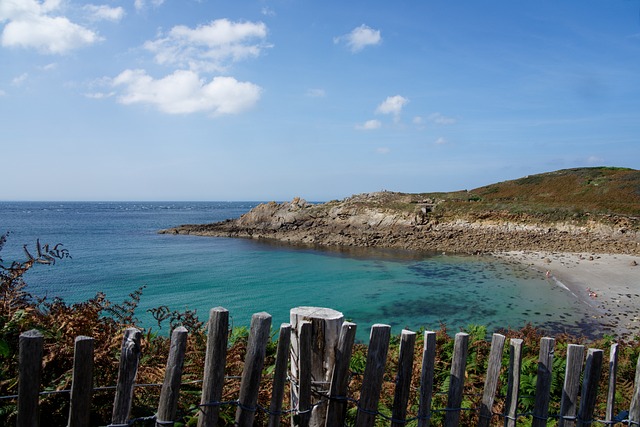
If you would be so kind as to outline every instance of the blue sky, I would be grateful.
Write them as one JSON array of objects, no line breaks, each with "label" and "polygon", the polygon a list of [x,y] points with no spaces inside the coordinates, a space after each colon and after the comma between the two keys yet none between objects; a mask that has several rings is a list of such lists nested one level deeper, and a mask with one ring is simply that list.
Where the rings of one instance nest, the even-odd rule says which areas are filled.
[{"label": "blue sky", "polygon": [[608,165],[640,169],[640,0],[434,1],[184,0],[0,0],[0,152],[5,183],[0,187],[0,200],[289,200],[295,196],[318,201],[342,198],[357,193],[384,190],[415,192],[469,189],[530,174],[574,167]]}]

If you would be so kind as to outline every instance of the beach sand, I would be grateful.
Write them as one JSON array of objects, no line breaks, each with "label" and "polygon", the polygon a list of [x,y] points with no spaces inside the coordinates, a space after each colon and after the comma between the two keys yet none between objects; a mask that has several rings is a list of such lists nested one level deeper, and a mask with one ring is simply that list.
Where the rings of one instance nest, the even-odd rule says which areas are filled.
[{"label": "beach sand", "polygon": [[607,332],[621,339],[628,339],[640,335],[640,257],[631,255],[613,254],[574,253],[525,251],[497,252],[492,255],[505,260],[510,260],[536,268],[543,274],[557,282],[559,286],[564,286],[584,303],[594,307],[594,317],[599,319]]}]

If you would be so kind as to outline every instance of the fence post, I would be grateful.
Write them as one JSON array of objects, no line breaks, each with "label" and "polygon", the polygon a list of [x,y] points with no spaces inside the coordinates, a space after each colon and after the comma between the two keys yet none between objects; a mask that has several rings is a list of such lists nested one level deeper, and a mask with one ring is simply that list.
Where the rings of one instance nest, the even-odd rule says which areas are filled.
[{"label": "fence post", "polygon": [[418,415],[418,427],[430,427],[432,393],[435,370],[436,340],[436,332],[430,331],[424,331],[424,337],[420,387],[420,393]]},{"label": "fence post", "polygon": [[366,364],[361,390],[357,416],[356,417],[355,427],[370,427],[374,424],[377,413],[385,366],[389,345],[390,334],[391,326],[382,324],[374,324],[371,329],[369,345]]},{"label": "fence post", "polygon": [[508,387],[505,405],[505,427],[515,427],[517,419],[517,410],[519,395],[519,391],[522,357],[522,339],[510,339],[510,360],[508,376]]},{"label": "fence post", "polygon": [[532,427],[546,427],[547,423],[552,377],[553,357],[555,339],[547,337],[541,338],[537,374],[535,401],[533,413]]},{"label": "fence post", "polygon": [[298,329],[299,333],[298,340],[299,349],[298,382],[298,397],[297,418],[294,417],[294,425],[300,427],[308,427],[311,416],[312,404],[311,394],[312,390],[311,362],[312,356],[311,340],[312,338],[312,325],[310,321],[302,321],[299,325]]},{"label": "fence post", "polygon": [[568,344],[567,351],[565,377],[563,388],[560,411],[559,427],[575,427],[576,424],[577,400],[584,357],[584,346],[580,345]]},{"label": "fence post", "polygon": [[210,310],[207,328],[207,344],[205,358],[203,382],[202,388],[200,412],[198,419],[198,427],[216,427],[220,408],[219,404],[222,397],[226,360],[229,325],[229,311],[222,307],[217,307]]},{"label": "fence post", "polygon": [[493,405],[501,368],[503,351],[506,338],[504,335],[494,333],[492,337],[491,349],[490,351],[488,365],[479,417],[478,427],[488,427],[491,421],[493,414]]},{"label": "fence post", "polygon": [[464,384],[469,335],[463,332],[460,332],[455,335],[453,358],[450,375],[450,381],[448,397],[447,410],[445,413],[445,427],[456,427],[459,425],[460,411],[463,395]]},{"label": "fence post", "polygon": [[39,425],[39,412],[38,408],[43,350],[43,335],[38,331],[34,329],[20,334],[19,339],[19,366],[18,389],[18,404],[17,427],[30,427]]},{"label": "fence post", "polygon": [[280,328],[276,358],[272,394],[269,411],[270,413],[268,427],[278,427],[280,423],[287,372],[287,367],[290,349],[291,335],[291,325],[287,323],[283,323]]},{"label": "fence post", "polygon": [[398,371],[396,376],[394,398],[392,412],[392,427],[403,427],[405,423],[407,407],[409,396],[413,366],[414,352],[416,337],[416,333],[408,330],[402,330],[400,340],[398,367]]},{"label": "fence post", "polygon": [[68,423],[68,427],[75,427],[88,426],[90,422],[91,400],[92,396],[93,380],[94,339],[86,336],[79,336],[75,338],[72,382]]},{"label": "fence post", "polygon": [[135,379],[137,372],[140,355],[140,350],[141,331],[135,328],[127,328],[124,332],[122,343],[118,377],[111,425],[112,427],[121,426],[128,426],[128,419],[131,407]]},{"label": "fence post", "polygon": [[164,380],[159,400],[156,423],[156,427],[172,425],[175,420],[181,383],[182,371],[187,343],[187,328],[180,326],[173,330],[171,337],[169,354],[167,361]]},{"label": "fence post", "polygon": [[251,427],[254,421],[263,366],[266,354],[266,347],[270,337],[270,331],[272,316],[264,311],[253,315],[251,322],[250,333],[242,376],[240,389],[238,406],[235,418],[235,426],[240,427]]},{"label": "fence post", "polygon": [[356,324],[349,322],[344,322],[341,327],[341,331],[336,352],[335,363],[331,378],[330,395],[330,400],[326,418],[326,427],[343,427],[347,409],[346,398],[349,381],[349,368],[356,331]]},{"label": "fence post", "polygon": [[582,392],[580,402],[580,406],[578,414],[578,427],[590,427],[593,422],[593,414],[595,407],[599,382],[603,360],[603,350],[597,349],[588,349],[584,375]]},{"label": "fence post", "polygon": [[[312,398],[313,409],[309,423],[313,427],[324,427],[327,408],[326,401],[322,400],[318,396],[327,394],[335,361],[335,353],[339,338],[340,331],[344,318],[342,313],[328,308],[310,307],[298,307],[290,310],[290,322],[292,326],[291,363],[291,375],[294,383],[298,383],[298,369],[299,325],[304,321],[310,321],[312,325],[312,353],[311,368],[312,384],[315,394]],[[297,390],[292,386],[291,393],[291,402],[293,408],[298,406]]]},{"label": "fence post", "polygon": [[634,385],[634,391],[630,406],[629,413],[629,420],[630,424],[635,423],[636,427],[640,422],[640,355],[637,361],[635,376]]},{"label": "fence post", "polygon": [[606,414],[605,421],[609,422],[613,420],[614,415],[615,411],[615,399],[616,383],[617,375],[618,353],[618,343],[613,343],[610,349],[609,364],[609,378],[607,399]]}]

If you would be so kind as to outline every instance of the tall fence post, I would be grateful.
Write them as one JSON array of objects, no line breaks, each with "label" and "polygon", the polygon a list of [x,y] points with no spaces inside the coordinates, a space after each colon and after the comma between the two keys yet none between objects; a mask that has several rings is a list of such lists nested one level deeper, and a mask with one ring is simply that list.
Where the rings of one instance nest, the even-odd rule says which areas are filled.
[{"label": "tall fence post", "polygon": [[198,419],[198,427],[212,427],[216,426],[220,409],[219,404],[222,397],[227,350],[229,323],[229,311],[222,307],[218,307],[210,309],[207,329],[208,332],[205,359],[200,411]]},{"label": "tall fence post", "polygon": [[580,407],[578,413],[578,427],[590,427],[593,423],[593,415],[595,407],[599,382],[600,378],[603,360],[603,351],[599,349],[588,349],[585,367],[582,392],[580,402]]},{"label": "tall fence post", "polygon": [[266,353],[266,347],[270,337],[270,331],[272,316],[264,311],[253,315],[251,321],[250,334],[247,346],[247,350],[244,367],[242,374],[238,405],[235,418],[235,426],[240,427],[252,427],[257,407],[258,396],[260,384]]},{"label": "tall fence post", "polygon": [[128,419],[132,402],[135,379],[137,372],[140,355],[140,349],[141,331],[135,328],[127,328],[124,332],[121,349],[118,378],[112,416],[112,421],[110,427],[128,426]]},{"label": "tall fence post", "polygon": [[508,375],[508,386],[505,407],[505,416],[504,427],[515,427],[517,419],[517,410],[519,395],[519,390],[522,359],[522,349],[523,339],[510,339],[510,359]]},{"label": "tall fence post", "polygon": [[547,337],[541,338],[537,374],[535,401],[533,413],[532,427],[546,427],[547,423],[551,386],[552,379],[553,357],[555,339]]},{"label": "tall fence post", "polygon": [[272,394],[269,410],[270,414],[268,427],[278,427],[280,424],[283,400],[286,382],[288,361],[289,357],[291,337],[291,325],[287,323],[283,323],[280,328],[277,349]]},{"label": "tall fence post", "polygon": [[424,331],[424,337],[420,385],[420,391],[418,415],[418,427],[429,427],[430,425],[433,384],[435,372],[436,338],[436,333],[432,331]]},{"label": "tall fence post", "polygon": [[561,401],[560,416],[558,427],[575,427],[576,423],[576,417],[579,387],[584,357],[584,346],[571,344],[567,348],[565,376]]},{"label": "tall fence post", "polygon": [[86,336],[79,336],[75,338],[72,384],[70,398],[70,403],[68,423],[68,427],[79,427],[88,426],[90,422],[91,403],[93,384],[93,375],[94,339]]},{"label": "tall fence post", "polygon": [[445,427],[456,427],[459,425],[460,411],[463,395],[466,364],[468,349],[469,333],[460,332],[455,335],[454,346],[453,359],[451,367],[449,388],[447,410],[445,414]]},{"label": "tall fence post", "polygon": [[629,422],[636,426],[640,424],[640,355],[637,361],[636,368],[634,384],[634,391],[631,402],[629,412]]},{"label": "tall fence post", "polygon": [[398,367],[398,371],[396,375],[394,398],[392,412],[392,427],[403,427],[405,423],[407,407],[410,392],[411,378],[413,367],[414,352],[416,337],[416,333],[408,330],[402,330],[400,340]]},{"label": "tall fence post", "polygon": [[[311,328],[312,334],[311,341],[312,345],[311,374],[313,391],[312,400],[313,408],[309,422],[310,427],[324,427],[327,409],[326,400],[320,397],[328,394],[335,358],[335,353],[338,343],[341,326],[344,320],[343,314],[333,309],[316,307],[297,307],[290,310],[290,322],[292,326],[291,351],[291,374],[294,384],[298,382],[298,363],[299,331],[302,321],[309,321],[313,324]],[[297,407],[297,388],[291,387],[291,399],[292,407]]]},{"label": "tall fence post", "polygon": [[353,323],[349,322],[344,322],[341,327],[341,331],[336,353],[335,363],[331,379],[330,394],[330,400],[326,418],[326,427],[343,427],[347,409],[346,398],[348,389],[349,377],[349,368],[357,326]]},{"label": "tall fence post", "polygon": [[488,364],[480,410],[478,427],[488,427],[491,421],[493,414],[493,406],[500,373],[504,348],[506,337],[500,334],[493,334]]},{"label": "tall fence post", "polygon": [[355,427],[370,427],[374,424],[378,408],[378,404],[380,396],[389,344],[391,326],[380,324],[374,324],[371,329],[366,365],[362,383],[358,411],[356,418]]},{"label": "tall fence post", "polygon": [[160,396],[157,414],[156,427],[173,425],[176,415],[181,382],[183,364],[187,345],[187,328],[180,326],[173,330],[171,337],[169,354],[167,361],[164,380]]},{"label": "tall fence post", "polygon": [[39,425],[39,409],[38,409],[43,349],[43,335],[38,331],[34,329],[23,333],[19,337],[19,366],[18,389],[18,404],[17,427],[35,427]]},{"label": "tall fence post", "polygon": [[605,421],[610,422],[612,421],[615,413],[615,401],[616,383],[617,375],[618,353],[618,343],[613,343],[610,349],[609,364],[609,381],[608,386],[607,401]]},{"label": "tall fence post", "polygon": [[299,334],[298,339],[299,360],[298,371],[298,404],[296,417],[294,417],[294,425],[300,427],[308,427],[311,416],[312,404],[311,394],[312,392],[312,377],[311,373],[312,355],[311,341],[312,337],[312,325],[310,321],[302,321],[298,327]]}]

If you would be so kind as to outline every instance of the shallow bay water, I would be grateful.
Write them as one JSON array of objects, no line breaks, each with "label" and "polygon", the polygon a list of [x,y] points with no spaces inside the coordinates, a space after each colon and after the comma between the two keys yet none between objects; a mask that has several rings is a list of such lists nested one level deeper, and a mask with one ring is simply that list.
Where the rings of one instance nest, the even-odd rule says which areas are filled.
[{"label": "shallow bay water", "polygon": [[272,314],[274,327],[288,321],[290,309],[297,306],[316,306],[329,307],[344,312],[345,318],[358,323],[358,339],[365,340],[372,323],[388,323],[396,334],[402,329],[438,329],[442,322],[451,333],[472,324],[486,325],[490,331],[502,328],[518,328],[528,323],[554,331],[577,332],[593,336],[599,333],[588,307],[539,271],[501,261],[491,257],[445,255],[374,249],[354,249],[332,250],[296,247],[252,240],[157,234],[157,230],[187,223],[206,223],[237,217],[258,203],[254,202],[91,202],[0,202],[0,233],[11,231],[1,256],[4,262],[23,259],[22,244],[34,246],[37,237],[44,243],[63,243],[73,257],[51,266],[37,266],[27,274],[28,290],[37,296],[60,297],[69,302],[83,301],[102,291],[113,302],[121,302],[138,287],[145,286],[138,313],[143,326],[158,328],[147,309],[165,305],[172,310],[195,309],[203,321],[211,307],[222,306],[229,309],[234,326],[248,326],[252,313],[264,311]]}]

